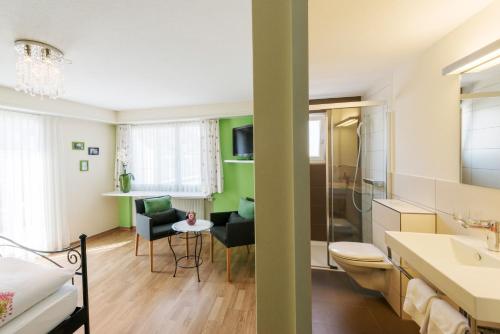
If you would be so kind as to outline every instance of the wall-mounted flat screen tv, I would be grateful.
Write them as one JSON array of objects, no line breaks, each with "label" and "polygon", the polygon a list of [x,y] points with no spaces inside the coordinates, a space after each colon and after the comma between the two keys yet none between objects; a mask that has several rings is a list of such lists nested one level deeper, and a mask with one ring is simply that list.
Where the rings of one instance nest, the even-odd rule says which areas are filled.
[{"label": "wall-mounted flat screen tv", "polygon": [[248,125],[240,127],[233,128],[233,155],[236,156],[251,159],[253,156],[253,125]]}]

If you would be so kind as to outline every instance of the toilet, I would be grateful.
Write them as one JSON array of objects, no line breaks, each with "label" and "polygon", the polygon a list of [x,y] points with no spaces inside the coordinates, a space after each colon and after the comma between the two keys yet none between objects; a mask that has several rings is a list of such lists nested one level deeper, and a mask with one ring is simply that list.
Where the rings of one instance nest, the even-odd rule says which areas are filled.
[{"label": "toilet", "polygon": [[389,284],[389,274],[394,267],[390,260],[386,257],[384,253],[372,244],[356,242],[334,242],[329,244],[329,251],[332,257],[341,268],[361,286],[367,289],[383,292],[387,292]]}]

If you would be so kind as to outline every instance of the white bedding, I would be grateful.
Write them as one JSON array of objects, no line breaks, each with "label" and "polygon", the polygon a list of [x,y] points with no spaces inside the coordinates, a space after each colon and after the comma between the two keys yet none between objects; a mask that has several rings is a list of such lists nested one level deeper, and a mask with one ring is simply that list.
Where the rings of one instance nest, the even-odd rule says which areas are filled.
[{"label": "white bedding", "polygon": [[70,284],[64,285],[55,292],[13,319],[0,328],[0,334],[39,334],[46,333],[55,327],[74,311],[77,304],[78,295],[76,287]]},{"label": "white bedding", "polygon": [[74,271],[67,269],[33,263],[14,258],[6,258],[0,257],[0,329],[21,314],[56,291],[73,277]]}]

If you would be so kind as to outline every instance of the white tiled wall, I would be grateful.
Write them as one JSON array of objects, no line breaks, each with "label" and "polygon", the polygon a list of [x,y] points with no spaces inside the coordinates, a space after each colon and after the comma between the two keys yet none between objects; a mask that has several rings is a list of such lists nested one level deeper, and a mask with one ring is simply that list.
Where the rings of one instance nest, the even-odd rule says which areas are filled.
[{"label": "white tiled wall", "polygon": [[364,128],[362,139],[363,177],[379,180],[385,180],[386,176],[386,121],[385,106],[367,107],[363,109],[363,118]]},{"label": "white tiled wall", "polygon": [[[388,134],[387,129],[388,125],[387,120],[389,107],[386,103],[385,105],[366,107],[362,108],[362,120],[364,124],[362,135],[362,164],[362,177],[385,182],[384,187],[376,187],[363,183],[363,188],[362,207],[366,212],[362,214],[363,226],[363,242],[372,242],[372,216],[371,211],[365,210],[371,207],[372,198],[386,198],[387,178],[387,150]],[[364,100],[371,100],[390,101],[391,89],[391,85],[385,85],[381,89],[371,92],[364,97]]]},{"label": "white tiled wall", "polygon": [[392,180],[393,184],[392,197],[410,202],[437,213],[437,233],[444,234],[461,234],[468,235],[480,238],[485,238],[485,231],[476,229],[465,229],[453,219],[453,214],[482,219],[495,219],[500,220],[500,193],[498,190],[462,184],[454,182],[402,174],[392,174]]},{"label": "white tiled wall", "polygon": [[[386,193],[385,188],[387,174],[386,170],[387,144],[386,119],[386,106],[376,106],[372,107],[363,108],[362,113],[363,126],[361,151],[362,167],[361,173],[362,177],[384,182],[384,186],[380,187],[376,187],[362,182],[363,195],[362,200],[363,205],[362,207],[364,211],[371,206],[371,200],[374,198],[386,198]],[[371,212],[367,212],[363,214],[363,242],[372,242],[372,231]]]}]

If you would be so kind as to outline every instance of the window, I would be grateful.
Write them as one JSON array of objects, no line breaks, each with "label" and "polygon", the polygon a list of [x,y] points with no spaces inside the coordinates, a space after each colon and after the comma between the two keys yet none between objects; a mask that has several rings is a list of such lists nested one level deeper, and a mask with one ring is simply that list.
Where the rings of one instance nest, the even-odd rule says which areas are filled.
[{"label": "window", "polygon": [[201,122],[183,122],[179,123],[173,123],[131,126],[131,144],[130,171],[136,176],[132,187],[136,190],[169,191],[176,192],[202,192],[201,147]]},{"label": "window", "polygon": [[324,114],[311,114],[309,118],[309,156],[311,162],[325,162],[325,131],[324,126],[325,118]]}]

